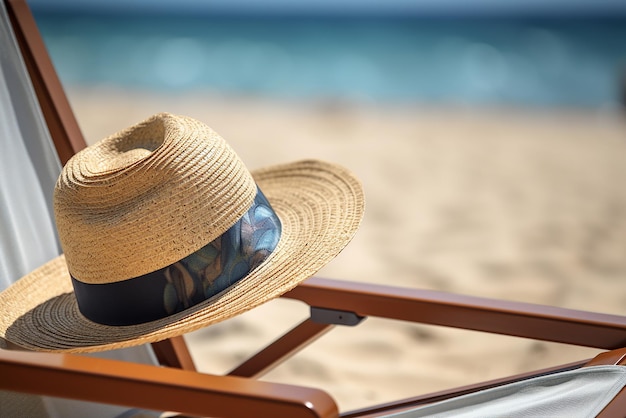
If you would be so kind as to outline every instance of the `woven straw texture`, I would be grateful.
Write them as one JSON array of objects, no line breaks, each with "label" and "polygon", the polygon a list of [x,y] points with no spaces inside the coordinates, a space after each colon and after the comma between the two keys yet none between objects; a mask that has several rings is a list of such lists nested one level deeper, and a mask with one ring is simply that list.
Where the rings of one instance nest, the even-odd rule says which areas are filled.
[{"label": "woven straw texture", "polygon": [[[349,242],[360,224],[364,209],[364,198],[361,184],[351,173],[339,166],[321,161],[308,160],[262,169],[251,173],[252,184],[258,184],[281,220],[282,234],[276,249],[266,260],[246,277],[223,292],[183,312],[149,323],[122,327],[99,325],[81,316],[74,296],[66,262],[67,253],[51,261],[23,278],[0,294],[0,336],[15,344],[31,350],[77,352],[91,352],[137,345],[177,336],[235,316],[283,294],[314,274],[337,255]],[[166,161],[152,161],[149,145],[146,151],[133,152],[124,162],[100,167],[86,161],[70,170],[74,173],[90,173],[90,177],[114,177],[113,181],[128,181],[129,171],[136,170],[147,161],[168,166]],[[127,252],[136,254],[139,246],[146,244],[146,220],[132,219],[134,227],[129,231],[123,230],[121,236]],[[99,277],[91,272],[115,270],[114,281],[128,269],[117,265],[127,262],[114,259],[102,266],[92,266],[89,261],[70,262],[73,274],[75,266],[90,277]],[[229,221],[218,219],[221,226],[206,228],[200,243],[196,243],[197,238],[185,238],[186,248],[180,259],[210,241],[229,227]],[[169,219],[163,226],[165,230],[152,234],[158,237],[165,233],[177,238],[176,216],[164,213],[160,208],[147,204],[146,217]],[[169,263],[158,261],[160,254],[178,253],[160,243],[152,245],[150,251],[141,249],[141,255],[159,268]],[[150,187],[140,191],[128,192],[130,202],[133,195],[143,196],[140,201],[150,201]],[[176,205],[185,203],[185,197],[177,189],[169,191]],[[185,161],[191,171],[200,171],[204,161]],[[249,173],[224,170],[221,175],[245,178]],[[94,205],[111,205],[110,211],[115,212],[112,201],[99,202],[95,196],[87,200]],[[80,257],[102,257],[92,249]],[[243,202],[235,203],[243,208],[242,213],[249,207],[246,197]],[[222,210],[231,210],[233,219],[239,211],[222,205]],[[162,225],[156,221],[149,226],[157,229]],[[64,250],[67,241],[72,239],[68,235],[63,239]],[[235,184],[243,183],[246,190],[246,180],[236,180]],[[230,202],[234,197],[227,197],[219,202]],[[179,154],[175,153],[168,158],[177,160]],[[117,215],[124,218],[125,212],[120,210]],[[197,196],[188,196],[189,201],[195,201]],[[70,182],[66,177],[59,182]]]},{"label": "woven straw texture", "polygon": [[237,221],[249,209],[256,194],[256,185],[243,163],[221,137],[207,126],[193,119],[166,114],[160,114],[108,138],[76,154],[65,166],[55,188],[54,202],[57,227],[69,270],[76,279],[88,283],[103,283],[119,281],[145,274],[169,265],[196,251],[219,236]]}]

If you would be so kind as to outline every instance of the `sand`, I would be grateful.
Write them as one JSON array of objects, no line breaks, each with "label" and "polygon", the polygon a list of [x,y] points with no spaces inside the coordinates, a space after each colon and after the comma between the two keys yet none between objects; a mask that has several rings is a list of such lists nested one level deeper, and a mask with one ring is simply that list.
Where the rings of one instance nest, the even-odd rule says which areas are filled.
[{"label": "sand", "polygon": [[[69,97],[89,143],[161,111],[183,114],[205,121],[228,141],[251,169],[302,158],[320,158],[344,164],[363,180],[368,208],[361,229],[348,247],[319,276],[428,289],[626,315],[626,186],[626,116],[615,111],[450,107],[437,107],[323,102],[303,103],[252,98],[223,97],[209,92],[180,95],[165,95],[98,88],[85,89],[69,88]],[[331,393],[343,410],[512,374],[593,356],[596,350],[370,318],[357,328],[336,328],[262,379],[321,387]],[[277,300],[235,319],[186,336],[199,370],[222,374],[307,315],[307,309],[295,301]]]}]

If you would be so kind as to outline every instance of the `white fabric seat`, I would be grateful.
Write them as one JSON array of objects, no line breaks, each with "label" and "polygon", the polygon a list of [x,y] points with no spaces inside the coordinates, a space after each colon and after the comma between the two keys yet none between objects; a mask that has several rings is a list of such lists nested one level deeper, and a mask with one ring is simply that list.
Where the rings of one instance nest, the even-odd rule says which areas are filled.
[{"label": "white fabric seat", "polygon": [[593,366],[529,379],[435,403],[415,409],[391,415],[392,418],[443,417],[467,418],[474,417],[497,417],[518,418],[527,417],[561,417],[565,418],[586,417],[595,417],[626,384],[626,366]]}]

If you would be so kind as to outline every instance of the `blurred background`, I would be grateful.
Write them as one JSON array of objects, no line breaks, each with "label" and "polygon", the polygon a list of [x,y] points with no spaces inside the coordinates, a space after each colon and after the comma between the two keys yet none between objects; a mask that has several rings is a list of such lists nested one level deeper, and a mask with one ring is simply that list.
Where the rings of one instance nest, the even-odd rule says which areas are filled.
[{"label": "blurred background", "polygon": [[[626,73],[626,2],[619,0],[322,0],[312,1],[264,0],[90,0],[29,0],[31,7],[87,141],[91,143],[161,111],[188,115],[207,123],[228,141],[251,169],[301,158],[321,158],[345,165],[362,180],[366,194],[366,214],[360,231],[341,255],[320,272],[322,276],[515,300],[625,315],[626,309],[626,118],[624,112]],[[592,356],[594,350],[370,319],[358,327],[334,331],[267,375],[267,379],[324,387],[347,409],[513,374]],[[198,366],[205,371],[223,374],[308,313],[302,306],[279,299],[247,314],[187,336]]]},{"label": "blurred background", "polygon": [[620,104],[626,68],[626,4],[618,0],[529,1],[459,0],[328,1],[244,0],[125,1],[119,0],[34,0],[30,2],[63,81],[70,85],[100,84],[165,91],[206,89],[227,94],[260,95],[269,97],[384,102],[454,103],[500,105],[614,107]]}]

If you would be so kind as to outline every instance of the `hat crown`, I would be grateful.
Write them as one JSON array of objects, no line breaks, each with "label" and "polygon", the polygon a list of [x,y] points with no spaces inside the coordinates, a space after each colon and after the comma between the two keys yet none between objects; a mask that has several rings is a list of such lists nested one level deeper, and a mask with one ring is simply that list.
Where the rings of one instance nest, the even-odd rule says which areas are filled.
[{"label": "hat crown", "polygon": [[109,283],[141,276],[171,264],[196,251],[225,232],[250,208],[256,194],[256,185],[251,175],[237,155],[218,134],[202,123],[189,118],[162,113],[105,139],[76,154],[64,167],[55,189],[54,204],[57,227],[70,273],[77,279],[86,283]]}]

